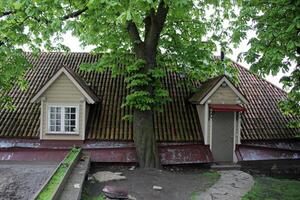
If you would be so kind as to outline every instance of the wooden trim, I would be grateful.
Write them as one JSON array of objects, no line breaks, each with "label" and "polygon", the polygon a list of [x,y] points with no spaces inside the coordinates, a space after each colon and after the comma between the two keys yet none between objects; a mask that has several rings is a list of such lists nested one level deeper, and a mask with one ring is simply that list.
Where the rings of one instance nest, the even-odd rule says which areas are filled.
[{"label": "wooden trim", "polygon": [[212,117],[213,112],[209,109],[209,132],[210,138],[210,142],[209,146],[210,144],[210,148],[212,151],[212,123],[213,115]]},{"label": "wooden trim", "polygon": [[86,124],[86,116],[87,118],[86,113],[86,104],[84,100],[81,101],[82,109],[82,116],[83,114],[82,119],[82,140],[85,140],[85,136]]},{"label": "wooden trim", "polygon": [[224,76],[211,90],[199,103],[202,104],[204,104],[215,92],[221,85],[223,82],[227,82],[226,83],[233,91],[242,101],[243,102],[241,103],[248,104],[248,102],[245,97],[241,94],[229,80]]},{"label": "wooden trim", "polygon": [[41,99],[41,103],[40,112],[41,110],[40,115],[40,137],[39,137],[42,141],[43,137],[43,128],[44,118],[43,114],[44,116],[44,112],[45,108],[44,110],[45,104],[45,97],[42,97]]},{"label": "wooden trim", "polygon": [[236,116],[236,112],[234,112],[234,126],[233,141],[233,154],[234,154],[236,143],[236,138],[237,129],[236,125],[237,127]]},{"label": "wooden trim", "polygon": [[243,113],[239,112],[238,115],[238,128],[237,126],[238,139],[237,143],[240,144],[241,144],[241,114]]},{"label": "wooden trim", "polygon": [[204,106],[204,126],[203,124],[204,128],[204,143],[207,144],[208,144],[208,125],[209,111],[208,104],[207,102]]}]

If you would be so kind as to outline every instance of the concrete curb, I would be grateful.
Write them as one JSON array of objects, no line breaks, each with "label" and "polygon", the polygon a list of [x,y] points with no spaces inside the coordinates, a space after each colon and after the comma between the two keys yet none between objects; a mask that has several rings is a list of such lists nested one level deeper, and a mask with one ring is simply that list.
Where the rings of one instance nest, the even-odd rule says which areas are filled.
[{"label": "concrete curb", "polygon": [[[82,152],[82,150],[80,150],[80,151],[77,155],[74,161],[68,167],[66,172],[64,176],[56,188],[50,200],[57,200],[61,193],[65,185],[68,178],[69,178],[70,174],[72,171],[75,165],[78,161],[81,156]],[[59,168],[61,166],[62,166],[66,157],[59,163],[59,164],[55,169],[51,175],[43,185],[33,197],[32,200],[36,200],[39,195],[47,185],[50,181],[56,172]]]},{"label": "concrete curb", "polygon": [[[82,156],[82,160],[78,161],[76,165],[70,175],[67,182],[64,187],[58,199],[64,200],[69,199],[76,200],[80,200],[83,188],[83,185],[88,172],[90,167],[90,162],[91,160],[89,156]],[[76,187],[75,189],[75,185],[78,185],[79,187],[80,188]]]}]

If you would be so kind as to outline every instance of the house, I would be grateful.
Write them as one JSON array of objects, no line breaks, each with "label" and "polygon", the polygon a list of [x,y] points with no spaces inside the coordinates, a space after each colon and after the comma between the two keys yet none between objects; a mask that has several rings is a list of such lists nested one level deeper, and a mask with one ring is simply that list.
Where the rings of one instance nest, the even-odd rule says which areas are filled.
[{"label": "house", "polygon": [[[93,162],[136,162],[136,158],[133,140],[133,128],[131,122],[122,120],[122,116],[133,113],[129,107],[121,107],[124,98],[129,91],[126,87],[122,76],[113,77],[109,70],[102,72],[86,72],[79,69],[80,63],[93,63],[102,56],[85,53],[72,53],[66,54],[58,53],[41,53],[37,58],[30,54],[25,54],[33,67],[27,71],[26,76],[29,85],[28,90],[22,91],[14,87],[9,93],[13,98],[16,110],[0,110],[0,160],[59,160],[66,154],[67,150],[75,145],[82,147],[85,152],[91,155]],[[184,82],[184,77],[172,72],[167,72],[167,76],[162,80],[170,95],[173,100],[163,106],[163,112],[154,113],[155,133],[162,164],[199,163],[226,162],[289,159],[300,159],[300,152],[299,129],[288,128],[288,122],[297,118],[293,116],[284,116],[276,104],[281,100],[286,98],[286,92],[263,79],[258,77],[234,62],[234,67],[238,70],[239,83],[236,87],[226,76],[221,76],[208,80],[204,83],[194,82],[194,86],[198,88],[196,92],[192,93]]]}]

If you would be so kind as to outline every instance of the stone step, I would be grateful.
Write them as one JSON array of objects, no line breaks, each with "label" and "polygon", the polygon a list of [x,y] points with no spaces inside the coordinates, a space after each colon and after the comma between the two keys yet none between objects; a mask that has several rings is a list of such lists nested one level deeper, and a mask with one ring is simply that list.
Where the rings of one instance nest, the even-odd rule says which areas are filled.
[{"label": "stone step", "polygon": [[87,174],[89,170],[90,166],[90,157],[85,155],[84,154],[75,166],[68,179],[65,185],[59,198],[61,200],[80,200],[84,181]]},{"label": "stone step", "polygon": [[241,169],[241,165],[233,163],[215,163],[211,165],[211,169],[218,170],[239,170]]}]

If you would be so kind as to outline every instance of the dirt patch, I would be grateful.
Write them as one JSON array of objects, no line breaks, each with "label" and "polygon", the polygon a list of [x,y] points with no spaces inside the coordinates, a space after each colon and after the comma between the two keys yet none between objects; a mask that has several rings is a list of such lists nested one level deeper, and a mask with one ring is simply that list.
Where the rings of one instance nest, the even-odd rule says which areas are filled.
[{"label": "dirt patch", "polygon": [[[90,177],[97,172],[102,171],[120,172],[127,178],[123,180],[111,181],[100,183],[93,179],[88,180],[86,184],[85,191],[91,197],[99,196],[104,186],[108,185],[111,186],[118,186],[122,188],[128,188],[129,195],[136,198],[138,200],[154,200],[152,199],[161,200],[169,199],[176,200],[181,200],[190,199],[194,194],[207,189],[219,178],[215,176],[207,175],[206,171],[196,167],[192,168],[179,167],[165,168],[163,170],[153,169],[143,169],[137,168],[133,170],[129,170],[131,166],[119,166],[113,165],[111,166],[96,167],[91,168]],[[153,186],[159,186],[163,188],[159,190],[153,189]]]},{"label": "dirt patch", "polygon": [[8,200],[6,199],[15,200],[26,200],[32,198],[33,194],[39,190],[43,184],[51,174],[51,173],[55,168],[57,164],[55,163],[26,162],[3,162],[5,163],[0,162],[0,200]]}]

